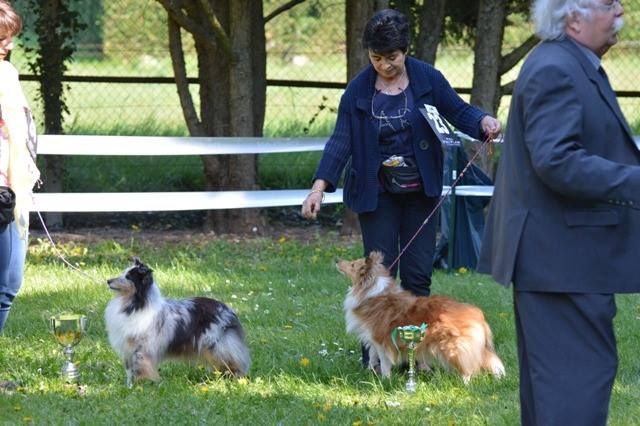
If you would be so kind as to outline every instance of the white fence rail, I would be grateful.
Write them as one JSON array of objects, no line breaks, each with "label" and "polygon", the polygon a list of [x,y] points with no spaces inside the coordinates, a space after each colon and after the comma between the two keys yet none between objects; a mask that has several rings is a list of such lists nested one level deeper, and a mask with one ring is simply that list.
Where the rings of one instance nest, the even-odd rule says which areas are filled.
[{"label": "white fence rail", "polygon": [[[326,138],[193,137],[98,136],[66,135],[40,135],[38,149],[38,155],[142,156],[154,155],[169,156],[192,155],[249,154],[292,152],[322,151]],[[275,207],[301,205],[308,193],[308,188],[303,189],[232,191],[171,192],[63,193],[36,193],[34,210],[42,212],[135,212],[200,210]],[[494,187],[488,186],[457,186],[455,196],[491,196]],[[327,193],[324,203],[342,203],[342,188],[333,193]],[[445,186],[443,193],[447,192],[449,188]]]},{"label": "white fence rail", "polygon": [[[150,155],[175,156],[190,155],[252,154],[293,152],[322,151],[326,138],[272,138],[250,137],[170,137],[114,136],[50,135],[40,135],[37,153],[41,155],[145,156]],[[34,210],[42,212],[99,212],[170,211],[274,207],[301,205],[308,193],[308,188],[302,189],[241,191],[162,192],[77,193],[36,193]],[[492,197],[493,186],[456,186],[455,196],[473,196]],[[342,188],[335,192],[326,194],[325,203],[342,203]],[[635,140],[640,149],[640,136]],[[443,194],[448,192],[450,188],[444,187]],[[464,139],[469,137],[459,133]]]},{"label": "white fence rail", "polygon": [[[157,155],[164,156],[242,154],[320,151],[324,148],[325,138],[297,138],[165,137],[119,136],[45,135],[40,135],[38,149],[38,155],[142,156]],[[135,212],[199,210],[274,207],[301,205],[308,192],[307,188],[286,190],[218,191],[184,192],[152,192],[46,193],[41,192],[34,194],[35,201],[34,210],[42,212]],[[342,189],[326,195],[325,203],[342,203]]]},{"label": "white fence rail", "polygon": [[[258,154],[286,152],[322,151],[326,138],[274,138],[240,137],[102,136],[63,135],[41,135],[38,142],[38,155],[91,155],[128,156],[165,155],[169,156],[186,155]],[[309,188],[248,191],[151,192],[106,192],[36,193],[34,210],[42,212],[119,212],[205,210],[293,206],[301,205],[308,193]],[[493,191],[492,186],[458,186],[455,194],[459,196],[481,196],[490,197]],[[333,193],[326,194],[324,204],[342,203],[342,188]],[[450,188],[445,187],[443,194]]]}]

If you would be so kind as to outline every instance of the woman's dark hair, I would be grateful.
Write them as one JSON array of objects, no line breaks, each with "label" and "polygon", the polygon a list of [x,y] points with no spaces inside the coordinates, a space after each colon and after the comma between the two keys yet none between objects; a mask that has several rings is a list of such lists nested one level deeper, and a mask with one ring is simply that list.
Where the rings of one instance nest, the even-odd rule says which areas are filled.
[{"label": "woman's dark hair", "polygon": [[393,9],[383,9],[378,12],[370,19],[366,25],[363,36],[363,47],[380,54],[385,54],[397,50],[407,52],[410,40],[409,23],[405,15]]}]

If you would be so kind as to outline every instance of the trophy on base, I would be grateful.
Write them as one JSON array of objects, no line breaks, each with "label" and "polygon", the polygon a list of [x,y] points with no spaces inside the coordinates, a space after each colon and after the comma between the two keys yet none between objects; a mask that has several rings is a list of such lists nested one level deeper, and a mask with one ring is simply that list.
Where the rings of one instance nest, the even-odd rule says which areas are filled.
[{"label": "trophy on base", "polygon": [[405,388],[408,393],[415,393],[417,386],[415,359],[415,351],[417,344],[423,340],[428,325],[424,323],[420,326],[412,325],[401,326],[396,328],[393,333],[393,341],[395,345],[396,334],[407,346],[407,353],[409,366],[408,377]]},{"label": "trophy on base", "polygon": [[78,314],[62,314],[51,317],[50,321],[53,334],[59,344],[63,346],[63,353],[66,358],[61,371],[61,375],[66,382],[71,383],[76,383],[79,381],[80,373],[78,368],[73,361],[74,348],[80,341],[86,330],[87,321],[85,316]]}]

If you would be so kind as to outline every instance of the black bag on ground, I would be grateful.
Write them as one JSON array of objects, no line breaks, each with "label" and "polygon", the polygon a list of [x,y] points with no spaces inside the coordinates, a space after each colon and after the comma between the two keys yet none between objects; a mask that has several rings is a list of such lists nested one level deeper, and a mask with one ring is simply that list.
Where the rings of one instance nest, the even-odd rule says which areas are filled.
[{"label": "black bag on ground", "polygon": [[410,165],[391,167],[382,165],[381,172],[383,185],[386,190],[391,193],[403,193],[416,192],[422,190],[422,179],[418,167],[414,165]]},{"label": "black bag on ground", "polygon": [[15,199],[15,194],[11,188],[3,186],[0,186],[0,226],[4,226],[14,221],[14,212],[16,197]]}]

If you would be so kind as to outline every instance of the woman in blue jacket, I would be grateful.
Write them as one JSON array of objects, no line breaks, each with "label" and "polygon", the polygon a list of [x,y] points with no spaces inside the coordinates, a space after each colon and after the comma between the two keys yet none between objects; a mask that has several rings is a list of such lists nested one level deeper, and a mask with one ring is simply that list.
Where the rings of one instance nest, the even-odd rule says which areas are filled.
[{"label": "woman in blue jacket", "polygon": [[[368,51],[371,64],[361,71],[348,85],[340,101],[335,129],[326,145],[309,194],[302,205],[302,213],[307,219],[315,218],[321,206],[323,192],[334,192],[345,167],[344,203],[358,214],[362,235],[365,257],[372,251],[382,251],[386,266],[390,265],[435,207],[442,192],[443,170],[443,153],[440,141],[418,109],[426,104],[435,106],[440,114],[461,131],[478,139],[497,135],[501,128],[499,121],[461,99],[441,73],[430,65],[407,55],[409,44],[409,24],[407,18],[398,11],[387,9],[375,14],[366,25],[362,43]],[[401,286],[417,295],[429,296],[437,223],[434,215],[406,250],[399,262]],[[391,272],[396,277],[397,263]]]}]

